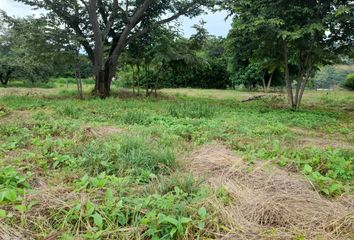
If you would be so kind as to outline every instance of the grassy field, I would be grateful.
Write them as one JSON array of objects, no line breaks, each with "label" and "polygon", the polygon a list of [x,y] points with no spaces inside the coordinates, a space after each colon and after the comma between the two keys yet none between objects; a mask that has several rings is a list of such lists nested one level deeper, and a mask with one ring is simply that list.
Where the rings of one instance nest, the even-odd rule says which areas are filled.
[{"label": "grassy field", "polygon": [[105,100],[95,99],[88,96],[92,86],[85,86],[86,100],[78,100],[75,96],[75,85],[62,82],[51,88],[0,88],[0,240],[15,237],[19,239],[350,239],[354,237],[354,93],[343,91],[323,92],[307,91],[302,110],[294,111],[287,109],[285,94],[269,93],[262,100],[242,102],[252,96],[264,94],[225,90],[163,89],[158,98],[134,97],[130,91],[114,90],[114,96]]}]

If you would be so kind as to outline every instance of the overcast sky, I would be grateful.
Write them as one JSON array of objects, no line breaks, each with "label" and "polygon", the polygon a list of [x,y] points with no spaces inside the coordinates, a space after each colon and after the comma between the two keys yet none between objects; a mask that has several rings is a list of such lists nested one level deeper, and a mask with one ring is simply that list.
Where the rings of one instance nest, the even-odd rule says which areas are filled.
[{"label": "overcast sky", "polygon": [[[218,36],[226,36],[230,28],[231,23],[230,19],[226,21],[224,20],[226,16],[226,12],[219,12],[214,14],[204,15],[200,16],[193,19],[181,18],[180,21],[182,25],[182,29],[185,35],[185,36],[189,36],[194,33],[194,29],[192,29],[192,26],[197,23],[202,19],[207,22],[206,27],[210,33],[210,34]],[[23,16],[34,14],[38,14],[38,12],[31,11],[31,8],[27,6],[17,2],[13,0],[0,0],[0,9],[5,10],[9,15],[14,16],[25,17]]]}]

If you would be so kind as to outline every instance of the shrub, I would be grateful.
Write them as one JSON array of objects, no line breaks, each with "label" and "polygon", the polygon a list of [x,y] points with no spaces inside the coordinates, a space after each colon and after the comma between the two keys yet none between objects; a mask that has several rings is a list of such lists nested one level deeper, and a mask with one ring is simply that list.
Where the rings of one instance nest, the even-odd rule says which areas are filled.
[{"label": "shrub", "polygon": [[346,85],[344,86],[350,90],[354,90],[354,73],[350,74],[347,76],[347,79],[344,85]]}]

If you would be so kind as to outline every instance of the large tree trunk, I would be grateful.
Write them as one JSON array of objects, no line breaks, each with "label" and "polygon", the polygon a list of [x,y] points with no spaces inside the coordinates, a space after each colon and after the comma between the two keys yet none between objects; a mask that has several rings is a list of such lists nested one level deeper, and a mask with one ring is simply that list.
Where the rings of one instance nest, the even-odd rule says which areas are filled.
[{"label": "large tree trunk", "polygon": [[110,96],[111,85],[112,77],[109,76],[106,71],[102,70],[101,70],[97,72],[95,78],[96,76],[95,85],[95,96],[103,98],[106,98]]},{"label": "large tree trunk", "polygon": [[8,82],[8,80],[4,79],[0,79],[0,83],[1,82],[3,86],[7,86]]},{"label": "large tree trunk", "polygon": [[11,70],[7,70],[5,74],[1,73],[0,74],[0,81],[3,86],[7,86],[8,82],[9,82],[12,71]]},{"label": "large tree trunk", "polygon": [[103,98],[106,98],[110,96],[111,90],[111,86],[112,80],[115,74],[116,68],[116,64],[113,64],[112,61],[108,61],[105,65],[103,70],[98,69],[94,72],[96,72],[95,81],[95,96]]}]

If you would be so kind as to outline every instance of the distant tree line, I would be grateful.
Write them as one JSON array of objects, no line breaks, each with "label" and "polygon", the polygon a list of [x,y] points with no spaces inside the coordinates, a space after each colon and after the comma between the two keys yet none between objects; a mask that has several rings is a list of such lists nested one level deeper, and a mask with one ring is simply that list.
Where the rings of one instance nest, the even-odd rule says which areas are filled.
[{"label": "distant tree line", "polygon": [[176,88],[181,87],[226,89],[231,86],[231,83],[227,69],[227,59],[225,55],[225,39],[210,36],[204,26],[205,22],[201,21],[200,23],[194,26],[196,33],[189,38],[181,37],[179,32],[173,29],[161,28],[156,29],[147,34],[128,46],[127,50],[123,55],[119,74],[125,76],[123,85],[129,87],[136,89],[142,88],[146,89],[148,95],[160,88],[172,87]]},{"label": "distant tree line", "polygon": [[[94,95],[104,98],[109,96],[113,80],[118,79],[123,86],[131,87],[139,93],[143,88],[148,96],[164,87],[233,88],[242,85],[250,89],[260,87],[267,91],[272,87],[280,86],[286,89],[290,107],[299,108],[306,87],[324,84],[323,77],[315,79],[316,72],[324,66],[332,65],[339,62],[345,57],[353,59],[354,33],[354,8],[351,0],[305,0],[293,1],[281,0],[277,1],[265,0],[235,0],[216,1],[212,0],[158,1],[147,0],[117,1],[80,0],[66,1],[40,0],[17,0],[33,7],[45,9],[46,15],[38,19],[31,18],[19,19],[9,17],[2,13],[0,35],[0,80],[5,86],[11,78],[22,78],[31,81],[47,81],[50,76],[94,76],[95,80]],[[228,11],[233,20],[232,28],[226,39],[210,36],[203,21],[194,26],[196,33],[189,38],[182,37],[177,29],[168,24],[182,16],[195,17],[207,9],[223,9]],[[326,68],[327,76],[331,75],[331,68]]]},{"label": "distant tree line", "polygon": [[78,45],[62,32],[55,28],[55,31],[44,18],[40,18],[36,19],[32,17],[22,18],[13,18],[8,16],[3,12],[1,12],[0,25],[0,58],[0,80],[3,85],[7,85],[10,79],[19,79],[31,82],[31,83],[48,82],[51,77],[74,77],[79,65],[81,74],[83,78],[92,76],[92,67],[85,54],[81,53]]}]

